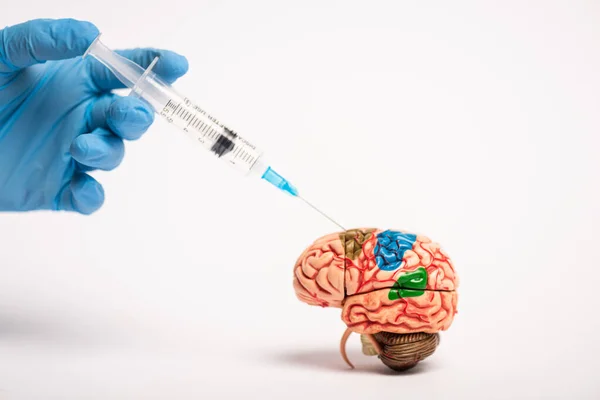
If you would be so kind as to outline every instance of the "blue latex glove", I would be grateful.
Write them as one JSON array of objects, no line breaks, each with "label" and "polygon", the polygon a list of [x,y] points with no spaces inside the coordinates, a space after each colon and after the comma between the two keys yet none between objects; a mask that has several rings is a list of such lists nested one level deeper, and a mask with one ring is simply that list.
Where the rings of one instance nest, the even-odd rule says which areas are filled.
[{"label": "blue latex glove", "polygon": [[[0,30],[0,211],[61,210],[90,214],[100,208],[104,201],[104,191],[101,185],[85,172],[93,170],[112,170],[120,164],[124,155],[124,140],[136,140],[152,125],[154,115],[150,108],[137,98],[116,96],[110,90],[124,87],[102,64],[90,57],[85,59],[80,58],[100,32],[90,23],[68,19],[58,20],[35,20]],[[157,55],[161,57],[153,70],[170,84],[187,71],[188,63],[184,57],[172,52],[152,49],[137,49],[119,52],[145,68]]]}]

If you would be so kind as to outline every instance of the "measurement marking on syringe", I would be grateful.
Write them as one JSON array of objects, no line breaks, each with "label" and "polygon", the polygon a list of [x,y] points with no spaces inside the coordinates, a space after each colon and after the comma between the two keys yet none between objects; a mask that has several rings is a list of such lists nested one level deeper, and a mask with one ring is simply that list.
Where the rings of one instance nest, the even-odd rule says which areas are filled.
[{"label": "measurement marking on syringe", "polygon": [[[179,120],[187,123],[187,127],[192,127],[199,132],[199,140],[210,140],[220,142],[220,140],[233,136],[234,139],[238,136],[233,133],[225,127],[221,126],[222,129],[217,129],[213,124],[214,120],[209,116],[208,117],[212,122],[205,121],[198,114],[191,111],[182,105],[182,103],[176,105],[169,99],[165,107],[173,110],[171,115],[179,117]],[[235,165],[237,159],[237,163],[243,163],[247,165],[253,165],[257,158],[251,153],[244,150],[244,144],[237,143],[234,147],[233,153],[230,153],[232,158],[231,162]],[[208,115],[201,110],[195,110],[203,114]]]}]

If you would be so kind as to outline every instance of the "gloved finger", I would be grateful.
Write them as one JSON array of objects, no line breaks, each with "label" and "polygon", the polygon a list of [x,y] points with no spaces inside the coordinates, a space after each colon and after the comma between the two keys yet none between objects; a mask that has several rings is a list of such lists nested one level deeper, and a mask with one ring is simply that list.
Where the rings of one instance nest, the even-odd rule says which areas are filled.
[{"label": "gloved finger", "polygon": [[96,170],[96,168],[93,168],[82,164],[78,162],[76,162],[76,166],[75,167],[76,171],[81,172],[90,172]]},{"label": "gloved finger", "polygon": [[112,93],[107,93],[98,97],[89,104],[85,117],[86,125],[87,127],[86,132],[91,132],[96,129],[99,128],[109,129],[107,118],[108,111],[111,105],[119,96]]},{"label": "gloved finger", "polygon": [[[119,54],[133,61],[145,69],[146,69],[157,55],[159,60],[152,71],[167,83],[172,83],[187,72],[189,66],[187,59],[183,56],[171,51],[148,48],[138,49],[116,51]],[[124,86],[107,68],[95,59],[90,59],[90,75],[93,82],[99,91],[106,91],[124,88]]]},{"label": "gloved finger", "polygon": [[124,144],[121,138],[102,128],[98,128],[91,133],[77,136],[72,143],[70,149],[70,153],[74,160],[83,165],[94,169],[98,169],[107,171],[115,168],[122,162],[125,153]]},{"label": "gloved finger", "polygon": [[37,19],[0,30],[0,73],[13,72],[25,67],[38,63],[42,63],[48,60],[56,60],[72,58],[83,55],[99,33],[98,29],[91,23],[72,19]]},{"label": "gloved finger", "polygon": [[154,120],[154,113],[150,106],[142,100],[132,97],[125,97],[115,96],[109,99],[103,96],[92,106],[92,110],[88,114],[88,125],[91,129],[102,128],[110,128],[114,134],[124,139],[133,140],[140,138],[142,134],[146,132]]},{"label": "gloved finger", "polygon": [[75,173],[70,183],[62,192],[59,196],[57,206],[58,210],[69,211],[74,211],[79,213],[88,215],[98,210],[103,205],[105,196],[103,188],[95,179],[88,175],[83,173]]}]

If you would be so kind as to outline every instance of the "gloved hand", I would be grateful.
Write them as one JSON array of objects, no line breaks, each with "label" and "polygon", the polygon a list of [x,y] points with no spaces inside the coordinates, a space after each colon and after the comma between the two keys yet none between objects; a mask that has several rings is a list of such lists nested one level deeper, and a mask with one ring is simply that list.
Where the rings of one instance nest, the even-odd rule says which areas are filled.
[{"label": "gloved hand", "polygon": [[[58,20],[35,20],[0,30],[0,211],[63,210],[89,214],[100,208],[104,201],[104,190],[98,182],[86,173],[94,169],[111,170],[119,165],[124,155],[124,140],[136,140],[147,130],[153,121],[154,115],[151,109],[140,100],[130,97],[120,97],[111,93],[112,89],[122,88],[122,84],[102,65],[91,57],[84,59],[80,58],[100,32],[90,23],[68,19]],[[169,51],[150,49],[135,49],[119,53],[146,68],[156,55],[161,57],[153,70],[169,84],[187,72],[188,64],[184,57]]]}]

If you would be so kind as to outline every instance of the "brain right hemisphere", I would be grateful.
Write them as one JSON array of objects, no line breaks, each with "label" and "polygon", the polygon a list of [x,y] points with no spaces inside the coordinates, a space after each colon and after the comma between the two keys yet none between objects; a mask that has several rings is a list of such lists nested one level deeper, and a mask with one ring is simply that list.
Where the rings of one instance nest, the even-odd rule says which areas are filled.
[{"label": "brain right hemisphere", "polygon": [[376,333],[382,331],[397,333],[424,332],[431,333],[447,329],[450,325],[456,312],[458,280],[451,260],[438,244],[423,236],[398,231],[361,228],[324,236],[307,248],[297,260],[294,272],[294,285],[297,296],[301,301],[313,305],[338,307],[343,308],[342,319],[356,333]]}]

